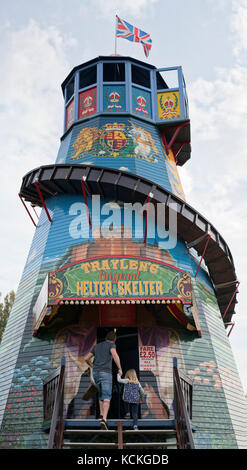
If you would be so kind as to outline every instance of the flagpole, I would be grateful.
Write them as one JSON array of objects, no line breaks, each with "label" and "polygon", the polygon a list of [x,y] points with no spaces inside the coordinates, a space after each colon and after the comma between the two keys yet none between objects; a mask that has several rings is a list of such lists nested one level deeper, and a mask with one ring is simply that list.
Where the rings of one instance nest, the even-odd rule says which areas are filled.
[{"label": "flagpole", "polygon": [[115,55],[117,55],[117,14],[116,16],[115,31]]}]

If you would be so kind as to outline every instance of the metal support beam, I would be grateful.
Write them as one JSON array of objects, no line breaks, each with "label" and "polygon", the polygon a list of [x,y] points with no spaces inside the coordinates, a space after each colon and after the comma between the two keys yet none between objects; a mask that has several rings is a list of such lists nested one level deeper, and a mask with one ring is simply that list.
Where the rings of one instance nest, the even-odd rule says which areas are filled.
[{"label": "metal support beam", "polygon": [[35,223],[33,218],[30,213],[21,195],[19,194],[20,199],[25,208],[25,209],[27,212],[35,227],[37,227],[36,223]]},{"label": "metal support beam", "polygon": [[153,194],[154,193],[150,192],[147,197],[145,204],[147,205],[146,216],[145,228],[144,239],[144,243],[146,244],[147,235],[148,219],[148,209],[150,198],[154,197],[153,196]]},{"label": "metal support beam", "polygon": [[227,336],[229,337],[232,331],[234,326],[235,326],[235,322],[231,322],[225,325],[227,326],[231,326],[231,328]]},{"label": "metal support beam", "polygon": [[35,209],[35,205],[33,204],[31,204],[31,206],[37,218],[38,220],[39,218],[39,217]]},{"label": "metal support beam", "polygon": [[196,279],[198,272],[200,268],[201,263],[205,255],[206,250],[209,242],[211,238],[211,236],[209,235],[207,235],[206,238],[207,239],[202,255],[198,266],[197,269],[195,276]]},{"label": "metal support beam", "polygon": [[88,221],[91,228],[92,226],[90,215],[88,204],[86,193],[86,188],[85,184],[84,177],[81,179],[81,183],[83,194],[83,196],[86,207],[88,219]]},{"label": "metal support beam", "polygon": [[39,187],[39,184],[36,180],[34,183],[37,191],[39,195],[41,201],[47,215],[48,219],[50,222],[51,223],[52,223],[52,219],[51,218],[45,202],[42,194]]},{"label": "metal support beam", "polygon": [[[186,243],[188,248],[188,249],[192,248],[197,245],[204,239],[206,235],[204,234],[205,235],[203,235],[200,237],[192,241],[193,242]],[[210,235],[209,232],[207,235]]]},{"label": "metal support beam", "polygon": [[[188,125],[188,122],[184,122],[175,126],[170,127],[167,129],[175,128],[175,131],[169,143],[167,143],[167,142],[164,131],[163,130],[162,137],[163,143],[167,154],[169,154],[169,151],[172,150],[172,147],[179,133],[182,128]],[[185,142],[181,144],[184,145]],[[177,151],[176,156],[178,153]],[[182,146],[180,149],[181,150]]]},{"label": "metal support beam", "polygon": [[177,156],[180,152],[185,144],[190,144],[190,142],[188,141],[183,141],[185,142],[181,142],[177,150],[173,149],[173,153],[176,160],[177,160]]}]

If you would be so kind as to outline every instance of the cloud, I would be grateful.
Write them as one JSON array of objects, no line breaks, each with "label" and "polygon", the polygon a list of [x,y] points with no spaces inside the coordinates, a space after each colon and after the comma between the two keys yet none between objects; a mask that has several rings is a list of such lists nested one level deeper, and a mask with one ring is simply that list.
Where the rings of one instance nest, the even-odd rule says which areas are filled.
[{"label": "cloud", "polygon": [[[59,140],[63,127],[63,100],[60,84],[71,69],[67,60],[66,51],[74,45],[73,38],[64,36],[55,27],[43,28],[34,20],[30,20],[26,26],[14,31],[9,25],[1,31],[2,37],[0,49],[2,72],[0,76],[0,86],[1,90],[0,101],[1,157],[1,171],[0,176],[1,198],[0,216],[3,223],[1,229],[1,263],[5,268],[0,279],[0,289],[4,294],[16,286],[16,280],[21,274],[30,245],[34,227],[28,217],[18,197],[18,192],[24,175],[29,171],[37,166],[55,161],[58,149]],[[17,261],[9,263],[6,257],[9,253],[9,247],[11,247],[11,259]]]},{"label": "cloud", "polygon": [[232,10],[233,12],[231,24],[233,35],[234,48],[233,51],[237,59],[241,61],[241,54],[247,51],[247,0],[232,0]]},{"label": "cloud", "polygon": [[[155,4],[159,2],[159,0],[106,0],[91,0],[89,8],[93,9],[96,13],[107,18],[113,18],[116,14],[120,16],[122,14],[134,15],[138,15],[138,17],[143,17],[149,15],[152,8]],[[82,11],[84,15],[88,15],[88,6],[82,6]]]},{"label": "cloud", "polygon": [[236,325],[230,337],[230,341],[239,366],[244,387],[247,391],[247,375],[245,361],[247,352],[246,341],[246,335],[247,319],[245,313],[245,295],[247,255],[245,250],[247,226],[246,183],[247,178],[246,151],[247,105],[246,85],[247,81],[246,51],[247,47],[247,0],[232,0],[231,37],[234,59],[231,68],[219,68],[215,70],[215,79],[210,81],[200,76],[188,86],[188,91],[190,107],[192,154],[191,160],[185,167],[180,169],[180,175],[184,188],[187,202],[193,206],[207,218],[216,228],[227,242],[235,261],[237,277],[241,281],[236,308],[236,317],[232,317]]},{"label": "cloud", "polygon": [[18,159],[20,154],[30,157],[30,149],[35,150],[34,159],[41,159],[44,163],[44,157],[53,161],[54,157],[51,153],[50,143],[55,141],[54,137],[58,128],[62,131],[63,119],[63,101],[60,84],[69,69],[65,54],[66,46],[71,45],[71,40],[66,41],[55,28],[42,29],[34,20],[30,20],[28,26],[17,31],[7,31],[1,47],[1,53],[5,75],[1,75],[1,90],[5,90],[1,95],[1,109],[5,112],[0,114],[0,119],[4,125],[5,137],[4,141],[8,141],[8,151],[13,153],[12,158]]}]

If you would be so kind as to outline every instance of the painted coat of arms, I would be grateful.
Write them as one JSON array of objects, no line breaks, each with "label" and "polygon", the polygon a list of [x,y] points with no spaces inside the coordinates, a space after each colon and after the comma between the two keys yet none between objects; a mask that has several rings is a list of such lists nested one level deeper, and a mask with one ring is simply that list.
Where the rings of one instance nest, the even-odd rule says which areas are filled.
[{"label": "painted coat of arms", "polygon": [[151,133],[142,127],[137,126],[131,121],[129,126],[125,123],[117,122],[107,122],[100,130],[95,127],[86,127],[81,129],[73,144],[74,153],[71,155],[72,160],[78,160],[86,156],[93,156],[107,158],[111,157],[116,158],[120,157],[127,158],[136,158],[150,162],[157,162],[159,153]]}]

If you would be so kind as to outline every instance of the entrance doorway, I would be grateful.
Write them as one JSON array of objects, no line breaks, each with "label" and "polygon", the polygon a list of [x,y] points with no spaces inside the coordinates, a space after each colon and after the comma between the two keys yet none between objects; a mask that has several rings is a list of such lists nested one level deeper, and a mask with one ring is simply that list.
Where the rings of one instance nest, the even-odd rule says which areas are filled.
[{"label": "entrance doorway", "polygon": [[[135,369],[139,377],[139,365],[138,342],[138,331],[136,327],[119,327],[115,328],[107,327],[102,327],[97,329],[97,342],[104,341],[108,331],[114,330],[117,336],[116,345],[117,352],[120,358],[123,373],[123,377],[128,369]],[[108,417],[110,419],[119,419],[124,417],[125,411],[123,405],[122,399],[123,385],[117,382],[117,367],[113,359],[112,364],[113,381],[112,392],[112,397]],[[99,415],[98,396],[97,399],[96,412],[97,418]]]}]

